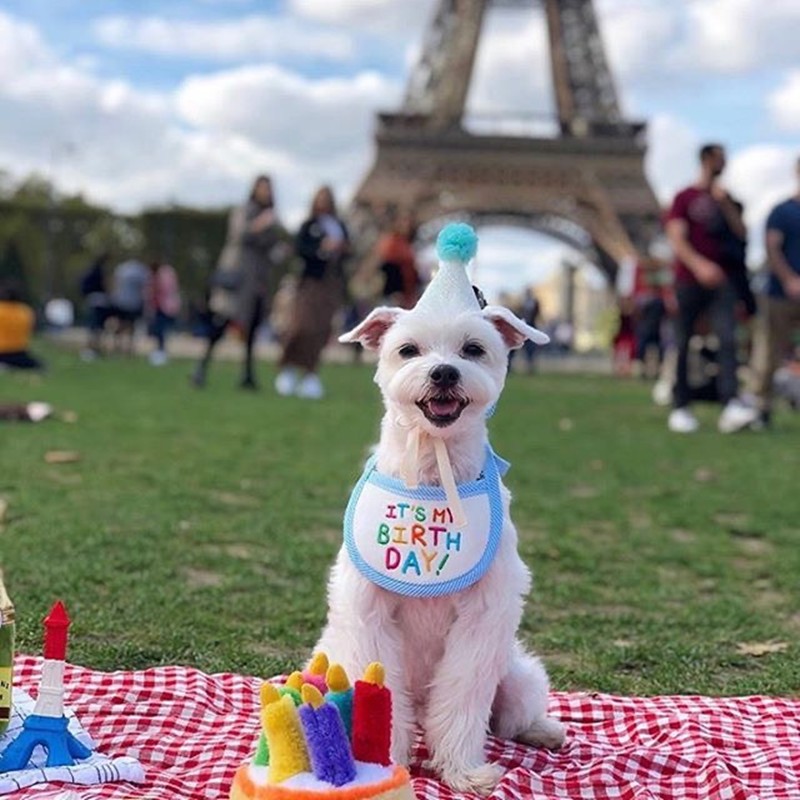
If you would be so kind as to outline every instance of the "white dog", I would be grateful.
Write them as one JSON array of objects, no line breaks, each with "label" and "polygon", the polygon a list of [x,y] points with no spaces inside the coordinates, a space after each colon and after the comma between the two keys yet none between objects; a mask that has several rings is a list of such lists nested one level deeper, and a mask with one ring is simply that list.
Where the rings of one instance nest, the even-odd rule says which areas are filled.
[{"label": "white dog", "polygon": [[[487,763],[483,748],[488,730],[501,737],[557,749],[564,741],[563,725],[546,714],[549,681],[541,661],[526,652],[515,637],[532,577],[517,552],[517,534],[509,515],[510,493],[498,482],[498,540],[495,554],[483,576],[464,589],[423,598],[384,589],[368,578],[354,561],[354,551],[346,544],[340,552],[330,578],[328,623],[316,648],[342,664],[350,675],[359,675],[370,661],[383,661],[387,684],[393,693],[393,760],[407,764],[416,724],[421,726],[431,757],[431,765],[454,790],[489,793],[504,774],[501,766]],[[509,349],[520,347],[528,337],[543,342],[547,338],[502,307],[480,309],[461,311],[447,317],[381,307],[339,341],[360,343],[380,352],[376,377],[386,406],[374,463],[380,475],[403,479],[405,484],[438,485],[442,480],[435,440],[444,441],[455,480],[461,485],[483,477],[489,465],[486,417],[504,387]],[[432,548],[410,566],[412,577],[429,565]],[[409,475],[409,437],[418,436]]]}]

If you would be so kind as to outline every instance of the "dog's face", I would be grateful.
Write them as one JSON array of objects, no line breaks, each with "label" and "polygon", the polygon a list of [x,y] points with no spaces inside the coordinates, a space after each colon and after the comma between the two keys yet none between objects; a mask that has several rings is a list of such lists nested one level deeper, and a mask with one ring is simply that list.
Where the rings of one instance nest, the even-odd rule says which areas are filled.
[{"label": "dog's face", "polygon": [[368,348],[380,350],[376,378],[386,404],[406,420],[437,436],[449,436],[465,424],[485,417],[487,411],[498,399],[505,381],[509,349],[520,347],[527,338],[542,342],[548,338],[524,323],[505,308],[489,306],[481,311],[466,311],[449,318],[435,318],[428,314],[391,308],[378,308],[353,330],[339,339],[346,342],[358,341]]}]

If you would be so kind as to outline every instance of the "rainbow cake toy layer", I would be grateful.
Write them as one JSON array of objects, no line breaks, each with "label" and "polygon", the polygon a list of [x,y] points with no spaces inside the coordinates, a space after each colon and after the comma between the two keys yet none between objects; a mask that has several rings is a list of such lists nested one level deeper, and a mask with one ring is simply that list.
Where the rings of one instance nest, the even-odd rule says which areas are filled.
[{"label": "rainbow cake toy layer", "polygon": [[230,800],[382,800],[415,800],[410,778],[405,768],[391,763],[391,693],[385,685],[383,665],[376,662],[368,666],[362,678],[351,687],[344,669],[338,664],[329,665],[327,656],[317,653],[306,672],[293,672],[282,686],[265,682],[261,688],[261,733],[255,755],[237,769],[230,794]]}]

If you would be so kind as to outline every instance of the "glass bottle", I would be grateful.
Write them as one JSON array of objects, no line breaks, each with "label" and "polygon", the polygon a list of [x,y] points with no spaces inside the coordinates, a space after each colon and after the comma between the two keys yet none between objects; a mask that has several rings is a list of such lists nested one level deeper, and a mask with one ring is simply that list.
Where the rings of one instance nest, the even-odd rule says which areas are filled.
[{"label": "glass bottle", "polygon": [[11,708],[12,674],[14,654],[14,645],[15,623],[14,608],[4,586],[2,571],[0,571],[0,735],[6,728],[10,718]]}]

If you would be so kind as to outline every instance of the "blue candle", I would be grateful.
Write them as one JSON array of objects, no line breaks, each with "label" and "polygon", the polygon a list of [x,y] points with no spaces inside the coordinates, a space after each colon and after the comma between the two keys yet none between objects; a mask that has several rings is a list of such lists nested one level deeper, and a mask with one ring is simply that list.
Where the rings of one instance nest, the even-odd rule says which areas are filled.
[{"label": "blue candle", "polygon": [[326,680],[329,690],[325,697],[326,702],[333,703],[339,711],[349,741],[352,737],[353,690],[343,667],[338,664],[332,664],[328,670]]}]

